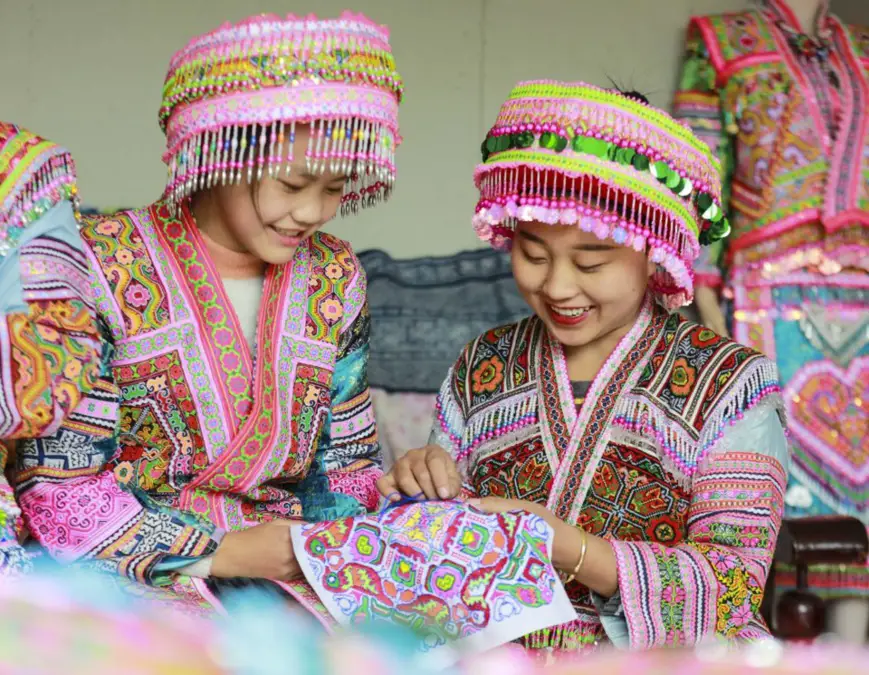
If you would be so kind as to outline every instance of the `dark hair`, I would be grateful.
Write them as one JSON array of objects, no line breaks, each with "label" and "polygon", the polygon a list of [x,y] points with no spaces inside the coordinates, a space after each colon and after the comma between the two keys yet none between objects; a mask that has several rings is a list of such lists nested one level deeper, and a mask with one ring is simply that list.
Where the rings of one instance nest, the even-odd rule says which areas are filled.
[{"label": "dark hair", "polygon": [[635,89],[628,89],[617,83],[612,77],[607,76],[612,86],[611,90],[622,95],[627,98],[645,105],[650,105],[650,102],[647,96]]},{"label": "dark hair", "polygon": [[631,90],[625,91],[617,90],[625,97],[638,102],[645,105],[650,105],[649,99],[645,95],[640,92],[635,90]]}]

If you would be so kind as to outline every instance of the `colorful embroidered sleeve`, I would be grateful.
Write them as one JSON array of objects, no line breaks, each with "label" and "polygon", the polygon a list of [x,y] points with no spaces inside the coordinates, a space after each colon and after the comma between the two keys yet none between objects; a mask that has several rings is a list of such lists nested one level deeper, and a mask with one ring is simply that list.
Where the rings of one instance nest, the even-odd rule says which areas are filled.
[{"label": "colorful embroidered sleeve", "polygon": [[[27,368],[13,373],[16,392],[31,382],[35,391],[22,398],[31,414],[39,413],[38,421],[26,425],[20,436],[39,436],[18,441],[16,496],[31,534],[50,554],[62,562],[96,561],[97,566],[148,583],[163,583],[161,562],[179,566],[214,550],[219,532],[181,513],[150,502],[139,493],[120,486],[112,470],[118,450],[119,393],[112,376],[111,366],[114,350],[110,335],[82,290],[90,287],[93,268],[89,266],[70,206],[61,203],[56,221],[50,213],[27,229],[18,249],[21,273],[14,277],[20,285],[19,298],[29,304],[29,314],[9,314],[5,325],[17,327],[12,334],[12,363]],[[24,359],[25,335],[34,340]],[[4,377],[10,372],[3,354]],[[4,303],[14,296],[3,292]],[[26,374],[39,374],[38,380]]]},{"label": "colorful embroidered sleeve", "polygon": [[32,535],[47,552],[63,564],[81,562],[95,565],[98,569],[128,577],[139,583],[162,585],[171,581],[169,573],[215,551],[222,534],[210,524],[185,513],[156,502],[135,487],[120,485],[112,469],[118,446],[115,435],[100,433],[101,414],[117,408],[117,390],[107,377],[82,403],[53,437],[19,442],[17,498]]},{"label": "colorful embroidered sleeve", "polygon": [[0,259],[0,439],[29,438],[54,434],[65,417],[93,387],[98,377],[102,341],[94,307],[82,290],[88,287],[88,267],[72,206],[69,202],[61,202],[23,230],[14,247]]},{"label": "colorful embroidered sleeve", "polygon": [[[730,638],[754,639],[767,634],[759,611],[781,521],[787,468],[787,446],[782,424],[776,410],[764,405],[745,413],[744,418],[726,432],[719,445],[701,464],[693,479],[686,538],[682,544],[671,547],[649,542],[611,541],[617,560],[620,597],[632,650],[691,644],[712,633]],[[619,617],[608,617],[610,623]]]},{"label": "colorful embroidered sleeve", "polygon": [[[98,383],[102,339],[95,309],[83,289],[88,287],[88,267],[72,204],[63,200],[21,230],[12,247],[0,259],[0,440],[52,436]],[[19,543],[23,523],[13,490],[5,478],[7,451],[3,445],[0,466],[0,575],[24,572],[32,566],[29,557]]]},{"label": "colorful embroidered sleeve", "polygon": [[106,329],[102,343],[97,378],[88,392],[63,420],[60,427],[53,435],[19,441],[17,445],[17,473],[16,496],[31,534],[48,553],[63,563],[84,562],[93,564],[101,570],[125,575],[138,582],[160,585],[170,580],[167,573],[215,550],[222,532],[186,514],[156,503],[134,487],[121,487],[113,472],[118,452],[119,391],[113,380],[111,366],[114,350]]},{"label": "colorful embroidered sleeve", "polygon": [[[687,54],[674,100],[673,115],[687,123],[700,139],[707,143],[720,160],[722,169],[722,202],[729,205],[733,162],[733,142],[734,120],[732,114],[722,102],[721,93],[716,85],[716,72],[708,57],[708,50],[693,24],[689,29]],[[720,262],[725,244],[720,240],[711,246],[702,248],[699,260],[695,263],[696,281],[698,285],[717,287],[721,284]]]},{"label": "colorful embroidered sleeve", "polygon": [[[382,474],[380,453],[367,373],[369,353],[370,317],[367,302],[364,302],[356,317],[341,336],[338,358],[333,378],[332,393],[332,405],[320,441],[330,491],[352,498],[367,510],[375,509],[380,498],[375,484]],[[350,515],[346,509],[355,508],[349,502],[335,517]]]}]

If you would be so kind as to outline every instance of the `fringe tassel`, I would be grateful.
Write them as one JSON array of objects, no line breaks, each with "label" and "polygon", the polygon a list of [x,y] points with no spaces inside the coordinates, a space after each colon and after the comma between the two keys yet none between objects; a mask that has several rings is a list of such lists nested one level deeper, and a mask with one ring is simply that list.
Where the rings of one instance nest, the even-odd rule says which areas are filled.
[{"label": "fringe tassel", "polygon": [[[283,171],[287,177],[296,152],[296,121],[276,121],[265,125],[231,126],[206,131],[187,139],[169,161],[166,197],[176,205],[198,191],[218,185],[238,184],[260,178],[267,172],[272,179]],[[310,173],[321,174],[328,170],[349,176],[340,208],[343,215],[374,205],[389,198],[395,182],[395,133],[385,125],[361,118],[318,119],[310,123],[310,138],[304,153],[306,168]],[[283,156],[288,142],[287,157]]]},{"label": "fringe tassel", "polygon": [[489,440],[496,439],[525,427],[536,424],[538,420],[537,410],[538,405],[536,388],[531,388],[526,391],[507,400],[499,402],[484,413],[473,415],[464,428],[461,440],[461,449],[459,454],[461,459],[471,455],[476,449]]},{"label": "fringe tassel", "polygon": [[456,461],[460,462],[466,459],[483,443],[510,433],[527,426],[537,424],[537,390],[533,388],[493,405],[486,411],[480,414],[471,414],[470,419],[466,419],[464,410],[453,394],[452,387],[454,376],[452,368],[439,393],[436,404],[436,416],[442,433],[456,453]]},{"label": "fringe tassel", "polygon": [[643,230],[647,230],[673,251],[666,251],[693,260],[700,252],[694,237],[689,235],[684,224],[673,214],[666,212],[635,195],[618,190],[599,180],[592,181],[588,176],[568,176],[552,170],[534,170],[523,167],[506,167],[494,166],[479,178],[480,200],[476,208],[481,224],[492,226],[500,225],[512,229],[520,222],[537,221],[551,224],[578,225],[585,231],[592,232],[601,239],[613,238],[620,244],[633,247],[639,251],[645,250],[647,237]]},{"label": "fringe tassel", "polygon": [[52,156],[33,173],[21,189],[0,205],[5,212],[0,219],[0,257],[4,256],[15,246],[21,231],[28,225],[64,199],[71,199],[77,220],[79,219],[77,189],[75,183],[75,166],[71,157],[64,153]]},{"label": "fringe tassel", "polygon": [[712,413],[705,419],[702,432],[698,435],[684,426],[677,423],[662,410],[649,404],[646,400],[630,396],[623,397],[617,402],[612,421],[613,425],[632,435],[641,435],[656,443],[663,450],[662,463],[677,479],[683,487],[689,487],[692,479],[702,461],[716,448],[726,449],[726,444],[721,444],[728,428],[743,418],[745,413],[762,403],[771,403],[784,420],[785,411],[775,365],[767,359],[756,359],[730,383]]},{"label": "fringe tassel", "polygon": [[465,421],[463,412],[458,402],[452,394],[451,387],[454,375],[453,367],[451,368],[442,386],[436,401],[436,407],[435,414],[442,432],[447,436],[449,447],[459,454],[455,459],[459,461],[465,456],[461,456],[461,447]]}]

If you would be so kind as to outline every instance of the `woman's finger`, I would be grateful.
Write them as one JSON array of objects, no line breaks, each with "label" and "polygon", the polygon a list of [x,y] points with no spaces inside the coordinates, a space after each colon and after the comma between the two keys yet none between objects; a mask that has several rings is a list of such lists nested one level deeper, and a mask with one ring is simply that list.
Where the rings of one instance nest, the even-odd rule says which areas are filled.
[{"label": "woman's finger", "polygon": [[426,462],[436,496],[433,498],[448,499],[452,499],[456,497],[460,491],[461,483],[455,470],[454,463],[451,458],[442,452],[436,452],[429,455]]},{"label": "woman's finger", "polygon": [[429,500],[437,500],[439,497],[433,478],[432,474],[426,461],[423,459],[413,465],[414,478],[424,494],[425,498]]},{"label": "woman's finger", "polygon": [[377,489],[383,497],[390,501],[397,501],[401,499],[396,479],[393,473],[392,472],[383,475],[377,482]]},{"label": "woman's finger", "polygon": [[413,499],[422,499],[425,495],[424,491],[416,479],[415,473],[411,467],[406,463],[400,463],[394,470],[395,477],[399,492]]},{"label": "woman's finger", "polygon": [[496,502],[493,498],[475,498],[467,500],[467,504],[485,513],[498,513]]},{"label": "woman's finger", "polygon": [[467,503],[484,512],[492,514],[501,513],[518,510],[524,510],[522,504],[514,500],[505,499],[496,497],[487,497],[480,499],[470,499]]}]

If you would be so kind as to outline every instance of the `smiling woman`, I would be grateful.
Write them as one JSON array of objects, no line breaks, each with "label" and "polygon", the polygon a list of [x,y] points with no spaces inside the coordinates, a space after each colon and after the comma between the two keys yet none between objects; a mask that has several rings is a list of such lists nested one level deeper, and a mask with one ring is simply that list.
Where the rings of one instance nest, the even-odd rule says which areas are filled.
[{"label": "smiling woman", "polygon": [[[290,524],[362,514],[377,503],[378,446],[367,381],[369,322],[364,273],[348,243],[320,231],[337,213],[348,214],[388,198],[394,183],[401,84],[390,49],[388,29],[349,11],[338,18],[256,16],[195,38],[171,59],[159,119],[166,136],[169,179],[163,198],[148,207],[88,218],[82,230],[100,322],[108,332],[106,376],[114,387],[94,418],[60,426],[53,435],[21,444],[17,498],[34,535],[48,552],[63,562],[89,562],[162,599],[206,612],[220,606],[225,590],[257,584],[298,601],[329,622],[300,576],[290,539]],[[100,504],[100,518],[91,517],[94,504]]]},{"label": "smiling woman", "polygon": [[695,643],[711,633],[748,641],[768,635],[758,613],[781,519],[787,450],[780,415],[782,404],[774,366],[759,354],[669,312],[691,298],[698,245],[725,236],[729,227],[720,207],[720,172],[707,147],[684,127],[637,96],[578,83],[524,82],[516,86],[484,143],[475,179],[481,194],[473,224],[481,238],[511,252],[514,279],[534,313],[530,318],[486,331],[465,348],[442,384],[430,446],[408,452],[379,483],[383,494],[450,498],[462,492],[478,509],[490,513],[527,511],[544,519],[555,531],[551,558],[576,612],[573,621],[541,630],[528,629],[521,643],[534,653],[592,650],[600,644],[645,648]]},{"label": "smiling woman", "polygon": [[564,347],[571,379],[575,381],[591,381],[606,358],[635,322],[645,297],[650,277],[655,273],[655,267],[644,251],[601,241],[594,235],[569,226],[556,226],[535,222],[518,225],[512,252],[512,269],[520,293],[558,342]]},{"label": "smiling woman", "polygon": [[[265,264],[280,265],[290,261],[298,247],[337,215],[349,178],[348,173],[339,171],[334,162],[315,173],[310,158],[295,152],[296,147],[307,148],[311,141],[312,126],[299,123],[287,137],[276,139],[278,153],[287,159],[283,165],[262,175],[258,172],[239,183],[216,186],[192,195],[190,210],[201,232],[218,244],[234,251],[251,254]],[[259,139],[265,145],[271,142],[269,134],[260,135],[253,128],[246,135]]]}]

